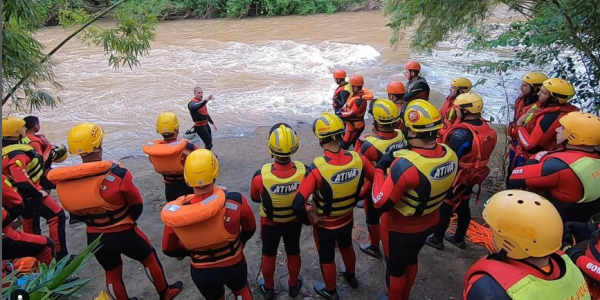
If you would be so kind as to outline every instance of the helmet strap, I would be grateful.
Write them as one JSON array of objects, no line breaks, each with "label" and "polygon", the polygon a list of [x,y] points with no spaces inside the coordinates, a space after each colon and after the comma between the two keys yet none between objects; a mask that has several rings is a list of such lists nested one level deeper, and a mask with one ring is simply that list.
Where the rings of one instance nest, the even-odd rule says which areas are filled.
[{"label": "helmet strap", "polygon": [[290,162],[291,162],[291,158],[289,157],[284,157],[274,156],[273,155],[275,162],[282,164],[286,164]]}]

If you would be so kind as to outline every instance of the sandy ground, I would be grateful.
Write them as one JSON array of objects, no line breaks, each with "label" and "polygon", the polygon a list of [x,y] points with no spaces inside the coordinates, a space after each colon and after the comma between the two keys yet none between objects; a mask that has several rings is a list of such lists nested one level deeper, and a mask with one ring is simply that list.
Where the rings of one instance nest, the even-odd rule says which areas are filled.
[{"label": "sandy ground", "polygon": [[[157,250],[169,283],[181,279],[184,283],[184,290],[177,299],[204,299],[191,281],[189,273],[189,257],[181,261],[162,255],[161,244],[163,228],[159,213],[164,203],[164,193],[160,175],[154,172],[147,158],[126,158],[121,161],[132,173],[145,201],[144,211],[138,222],[140,228],[150,239]],[[463,279],[467,268],[476,260],[485,254],[485,248],[469,243],[467,250],[461,250],[447,243],[446,250],[441,251],[425,246],[420,255],[420,268],[411,299],[461,299]],[[271,160],[266,148],[266,141],[269,128],[257,128],[253,137],[219,139],[215,141],[214,152],[218,155],[220,163],[220,176],[217,182],[234,191],[239,191],[249,198],[249,192],[252,175],[264,164]],[[341,299],[375,299],[378,294],[385,291],[384,266],[382,261],[374,259],[362,253],[354,242],[357,259],[357,277],[360,283],[359,288],[353,290],[340,279],[338,288]],[[301,239],[302,275],[305,281],[300,295],[295,299],[319,299],[312,288],[315,281],[322,278],[320,271],[311,227],[304,226]],[[124,256],[123,280],[127,287],[130,297],[136,296],[140,299],[159,299],[151,283],[146,277],[141,264]],[[257,289],[257,280],[261,258],[261,247],[258,230],[244,250],[248,263],[248,280],[256,300],[262,298]],[[307,123],[294,124],[301,140],[300,150],[295,159],[310,164],[313,158],[323,153]],[[105,287],[103,271],[93,259],[90,264],[79,274],[81,278],[92,278],[90,285],[83,291],[84,299],[93,299]],[[289,299],[287,292],[287,271],[283,247],[281,244],[276,275],[275,274],[277,299]],[[86,246],[85,229],[83,224],[67,225],[68,246],[71,253],[78,253]],[[358,207],[355,211],[355,220],[360,228],[366,229],[364,211]],[[472,206],[473,216],[480,216],[483,202]],[[259,221],[258,205],[252,203],[257,222]],[[342,262],[338,253],[336,260],[339,269]],[[487,190],[482,193],[482,199],[488,199]],[[228,299],[234,299],[228,291]],[[367,238],[362,235],[359,240]]]}]

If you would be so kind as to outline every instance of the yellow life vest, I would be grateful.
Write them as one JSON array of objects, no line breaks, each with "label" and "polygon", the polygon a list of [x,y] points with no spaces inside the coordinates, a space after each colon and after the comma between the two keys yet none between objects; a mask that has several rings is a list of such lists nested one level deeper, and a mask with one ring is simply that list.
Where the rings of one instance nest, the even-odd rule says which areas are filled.
[{"label": "yellow life vest", "polygon": [[[27,164],[26,168],[27,174],[32,182],[36,182],[40,179],[44,172],[44,166],[42,157],[31,146],[22,144],[14,144],[2,148],[2,155],[3,159],[8,156],[15,151],[22,152],[30,158],[30,162]],[[21,167],[22,162],[18,161],[17,160],[17,164]]]},{"label": "yellow life vest", "polygon": [[404,136],[400,130],[395,130],[397,133],[397,137],[390,139],[384,139],[380,137],[374,136],[370,136],[365,139],[374,146],[378,151],[381,156],[390,151],[394,151],[401,150],[406,145],[406,141]]},{"label": "yellow life vest", "polygon": [[544,280],[529,274],[506,290],[507,294],[514,300],[551,299],[565,299],[592,300],[585,280],[581,272],[566,254],[559,257],[565,262],[566,270],[564,276],[555,280]]},{"label": "yellow life vest", "polygon": [[409,161],[418,169],[421,180],[421,184],[418,188],[406,191],[399,202],[394,207],[405,216],[424,216],[437,210],[451,188],[457,172],[458,163],[458,159],[455,153],[447,145],[440,144],[446,150],[446,154],[440,158],[434,158],[424,157],[416,152],[406,149],[394,152],[395,158],[403,158]]},{"label": "yellow life vest", "polygon": [[316,210],[317,213],[331,216],[342,216],[352,212],[363,184],[364,179],[362,174],[363,164],[359,154],[353,151],[346,151],[346,155],[351,155],[352,159],[348,164],[339,166],[328,164],[324,157],[318,157],[314,159],[314,164],[321,174],[323,181],[323,185],[322,190],[314,192]]},{"label": "yellow life vest", "polygon": [[569,166],[577,176],[580,180],[583,186],[584,196],[576,203],[589,203],[598,200],[600,197],[600,159],[596,159],[588,157],[583,157],[573,163]]},{"label": "yellow life vest", "polygon": [[266,194],[261,195],[260,215],[278,223],[285,223],[293,221],[296,217],[292,209],[292,204],[298,189],[305,177],[306,171],[305,164],[295,161],[293,163],[297,171],[291,176],[287,178],[280,178],[274,175],[272,171],[273,164],[266,164],[261,168],[261,172],[263,184]]}]

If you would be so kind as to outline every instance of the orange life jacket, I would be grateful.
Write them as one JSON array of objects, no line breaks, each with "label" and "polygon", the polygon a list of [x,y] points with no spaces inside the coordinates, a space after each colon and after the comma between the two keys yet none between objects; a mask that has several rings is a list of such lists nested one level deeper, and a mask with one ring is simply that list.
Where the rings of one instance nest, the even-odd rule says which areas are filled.
[{"label": "orange life jacket", "polygon": [[[368,89],[364,88],[358,93],[352,93],[348,98],[345,105],[342,109],[344,111],[350,111],[357,100],[362,99],[366,101],[370,101],[374,99],[374,95],[372,91]],[[352,122],[364,122],[364,115],[366,114],[367,110],[368,103],[364,103],[364,109],[359,111],[355,112],[354,116],[346,120]]]},{"label": "orange life jacket", "polygon": [[134,224],[133,220],[129,214],[127,202],[120,205],[112,204],[106,201],[101,195],[102,185],[105,180],[114,181],[116,178],[109,173],[119,165],[109,161],[99,161],[70,166],[54,168],[48,172],[48,180],[57,182],[56,187],[57,193],[64,208],[71,214],[84,221],[88,226],[105,229],[124,224]]},{"label": "orange life jacket", "polygon": [[[167,204],[161,212],[161,218],[166,225],[171,227],[186,249],[192,252],[192,262],[196,268],[225,261],[236,257],[243,251],[240,236],[240,224],[242,199],[229,199],[226,191],[216,187],[213,195],[197,203],[190,203],[194,195],[183,196]],[[237,231],[233,233],[226,230],[226,222],[237,222]],[[240,215],[235,218],[226,218],[226,210],[233,210]],[[234,200],[234,204],[227,200]]]},{"label": "orange life jacket", "polygon": [[477,126],[464,122],[456,124],[446,132],[442,138],[442,143],[447,144],[453,132],[458,129],[465,129],[470,131],[473,135],[472,148],[470,152],[459,159],[459,169],[454,182],[453,187],[455,191],[459,189],[460,185],[473,186],[478,185],[477,202],[479,199],[479,192],[481,183],[486,179],[490,172],[488,163],[497,143],[497,132],[489,126],[486,120],[481,119],[483,125]]},{"label": "orange life jacket", "polygon": [[182,155],[187,155],[191,153],[187,148],[188,141],[186,139],[183,139],[172,142],[167,142],[163,140],[154,140],[143,147],[144,153],[148,155],[151,162],[156,172],[164,176],[166,181],[183,180],[183,175],[184,165],[182,161]]}]

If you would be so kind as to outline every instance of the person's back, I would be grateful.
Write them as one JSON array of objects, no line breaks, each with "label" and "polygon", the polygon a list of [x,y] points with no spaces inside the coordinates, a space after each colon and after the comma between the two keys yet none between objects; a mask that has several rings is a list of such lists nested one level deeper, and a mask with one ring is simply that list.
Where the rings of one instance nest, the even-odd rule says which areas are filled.
[{"label": "person's back", "polygon": [[164,112],[157,118],[156,131],[163,136],[163,140],[153,140],[143,147],[144,153],[148,155],[155,171],[163,176],[163,181],[165,184],[165,197],[167,202],[172,201],[184,195],[193,193],[193,189],[186,185],[183,176],[184,165],[188,155],[197,148],[194,144],[185,139],[178,139],[179,129],[179,119],[174,113],[168,112]]},{"label": "person's back", "polygon": [[[340,118],[330,113],[324,113],[313,122],[313,131],[319,140],[319,143],[324,150],[324,156],[317,157],[309,167],[307,176],[300,186],[292,207],[298,219],[307,225],[312,225],[324,282],[316,282],[313,288],[317,294],[327,299],[339,299],[336,280],[337,274],[335,259],[335,250],[337,246],[344,262],[345,269],[341,274],[353,289],[359,286],[355,273],[356,259],[352,243],[353,209],[357,202],[365,178],[372,180],[375,170],[368,160],[363,156],[353,151],[343,150],[341,146],[343,140],[344,124]],[[313,200],[310,204],[308,199],[313,194]]]},{"label": "person's back", "polygon": [[[255,232],[256,225],[252,210],[244,196],[237,192],[232,192],[215,184],[218,177],[219,167],[218,160],[211,151],[204,149],[198,149],[190,154],[185,163],[184,176],[186,183],[194,189],[193,194],[182,196],[165,206],[161,212],[161,218],[165,225],[162,244],[163,253],[168,256],[181,258],[187,256],[191,256],[191,278],[205,299],[210,300],[224,299],[224,285],[231,289],[237,299],[246,300],[251,300],[252,296],[247,283],[247,266],[243,251],[245,245]],[[197,237],[202,234],[202,238]]]},{"label": "person's back", "polygon": [[[561,246],[563,233],[562,221],[557,211],[549,201],[538,195],[526,191],[506,190],[493,195],[484,207],[483,216],[493,233],[495,252],[479,260],[467,271],[464,282],[463,299],[468,300],[518,300],[541,299],[571,299],[592,300],[582,274],[568,256],[559,250]],[[526,228],[529,234],[525,235],[514,229]]]},{"label": "person's back", "polygon": [[72,128],[68,136],[68,146],[70,154],[82,156],[82,164],[55,168],[48,172],[48,179],[55,182],[57,192],[65,209],[69,212],[71,217],[85,222],[88,245],[97,239],[101,239],[102,247],[93,254],[105,272],[106,285],[113,298],[119,300],[138,299],[129,298],[122,277],[122,254],[142,263],[158,294],[165,300],[174,299],[184,287],[180,281],[169,286],[155,250],[145,234],[137,227],[136,222],[143,210],[143,200],[139,191],[133,182],[133,177],[127,169],[111,161],[103,160],[102,153],[103,130],[95,124],[83,123]]},{"label": "person's back", "polygon": [[275,283],[274,279],[279,243],[283,239],[287,259],[287,265],[289,273],[288,288],[290,297],[298,296],[303,282],[299,274],[301,269],[300,246],[300,238],[302,230],[302,223],[297,218],[292,209],[293,201],[300,186],[307,174],[308,167],[298,161],[292,161],[292,156],[299,150],[299,140],[295,131],[288,125],[284,123],[278,123],[273,126],[269,132],[268,145],[268,151],[274,159],[272,163],[264,164],[253,176],[251,186],[251,197],[253,202],[260,203],[259,210],[261,217],[260,224],[261,228],[262,258],[261,266],[263,277],[259,282],[259,290],[267,300],[275,298]]},{"label": "person's back", "polygon": [[546,197],[556,206],[564,222],[572,221],[585,222],[594,214],[600,210],[600,176],[594,176],[600,168],[600,154],[595,148],[600,142],[600,117],[581,112],[573,112],[561,118],[558,122],[561,126],[556,132],[556,142],[564,146],[564,149],[552,152],[540,152],[523,166],[514,169],[509,179],[509,183],[512,187],[530,190]]}]

